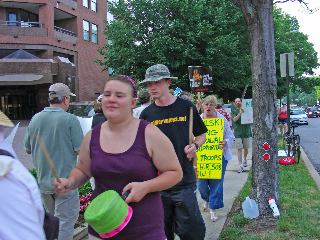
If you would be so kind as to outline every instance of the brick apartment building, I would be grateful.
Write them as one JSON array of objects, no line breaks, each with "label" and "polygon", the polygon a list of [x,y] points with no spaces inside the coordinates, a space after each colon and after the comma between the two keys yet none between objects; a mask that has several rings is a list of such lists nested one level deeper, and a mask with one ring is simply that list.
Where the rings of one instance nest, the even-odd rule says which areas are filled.
[{"label": "brick apartment building", "polygon": [[72,97],[71,101],[92,101],[102,93],[104,84],[108,76],[107,70],[101,73],[102,67],[93,62],[97,59],[102,59],[97,50],[108,43],[103,31],[105,25],[103,21],[107,19],[107,0],[101,0],[17,0],[6,1],[0,1],[0,108],[10,119],[28,119],[48,105],[48,88],[52,83],[61,82],[68,84],[77,97]]}]

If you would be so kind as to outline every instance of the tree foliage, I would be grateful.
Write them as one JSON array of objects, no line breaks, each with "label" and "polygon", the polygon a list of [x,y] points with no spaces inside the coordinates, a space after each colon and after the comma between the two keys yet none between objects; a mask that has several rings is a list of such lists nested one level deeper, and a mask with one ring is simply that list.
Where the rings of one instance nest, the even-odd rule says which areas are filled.
[{"label": "tree foliage", "polygon": [[[214,85],[214,93],[226,101],[241,96],[246,84],[250,84],[245,97],[252,98],[250,48],[247,27],[240,10],[229,1],[221,0],[212,1],[208,0],[194,0],[168,1],[162,0],[154,1],[142,0],[128,1],[120,0],[109,5],[109,11],[115,15],[115,20],[107,24],[105,31],[110,43],[100,50],[101,54],[105,56],[104,61],[98,61],[101,65],[115,69],[115,74],[128,74],[137,82],[144,79],[145,69],[156,63],[162,63],[168,66],[172,74],[180,78],[172,84],[174,89],[177,85],[184,90],[190,91],[189,85],[188,66],[212,66]],[[307,42],[307,36],[300,32],[296,33],[289,32],[300,28],[296,19],[282,13],[280,9],[274,8],[275,47],[278,87],[278,97],[282,97],[286,92],[285,78],[280,78],[280,53],[295,51],[295,60],[296,76],[292,81],[292,87],[300,91],[312,91],[315,83],[304,77],[303,73],[312,73],[312,69],[318,65],[317,57],[312,44]]]},{"label": "tree foliage", "polygon": [[314,75],[313,69],[319,66],[317,54],[313,47],[313,43],[308,42],[308,36],[299,31],[299,24],[296,18],[282,12],[282,10],[278,8],[274,8],[274,24],[275,46],[275,52],[277,68],[278,98],[282,98],[286,93],[286,78],[281,78],[280,73],[280,54],[294,52],[294,59],[295,77],[290,78],[290,90],[311,93],[316,85],[320,85],[318,79],[306,75]]},{"label": "tree foliage", "polygon": [[[233,99],[241,94],[246,83],[250,81],[250,58],[247,28],[243,19],[241,12],[228,1],[220,0],[213,1],[207,0],[193,0],[167,1],[163,0],[153,1],[144,0],[126,1],[121,0],[112,4],[109,9],[116,19],[106,26],[105,33],[112,43],[106,46],[100,51],[105,57],[104,62],[99,63],[115,69],[115,73],[129,74],[136,81],[143,80],[146,68],[157,63],[162,63],[168,66],[173,76],[180,78],[174,83],[173,87],[178,86],[184,90],[190,91],[189,85],[188,66],[212,66],[214,83],[214,93],[224,97]],[[228,93],[233,93],[231,97]]]}]

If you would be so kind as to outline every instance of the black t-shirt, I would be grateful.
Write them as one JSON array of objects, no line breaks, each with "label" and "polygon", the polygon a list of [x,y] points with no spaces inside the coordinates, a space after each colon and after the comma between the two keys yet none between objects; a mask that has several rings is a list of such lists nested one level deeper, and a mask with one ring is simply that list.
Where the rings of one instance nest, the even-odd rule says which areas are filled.
[{"label": "black t-shirt", "polygon": [[97,114],[93,116],[92,123],[92,127],[90,128],[93,128],[98,125],[106,121],[107,119],[104,114]]},{"label": "black t-shirt", "polygon": [[197,110],[194,104],[190,101],[179,98],[177,98],[175,102],[171,105],[162,107],[158,106],[154,103],[152,104],[141,113],[140,118],[146,120],[152,124],[157,126],[171,141],[173,145],[181,165],[183,172],[183,179],[176,185],[168,190],[178,190],[192,186],[196,181],[193,165],[193,161],[190,161],[185,154],[184,149],[189,143],[189,124],[190,108],[193,107],[193,133],[195,137],[207,132],[207,129],[203,121],[199,115]]}]

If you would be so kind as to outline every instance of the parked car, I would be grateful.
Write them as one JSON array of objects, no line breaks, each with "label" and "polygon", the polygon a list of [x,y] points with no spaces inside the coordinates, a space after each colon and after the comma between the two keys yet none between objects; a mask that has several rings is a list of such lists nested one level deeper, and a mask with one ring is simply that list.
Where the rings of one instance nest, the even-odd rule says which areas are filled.
[{"label": "parked car", "polygon": [[316,107],[311,107],[307,108],[307,111],[306,111],[308,115],[308,117],[318,117],[320,116],[318,110],[318,108]]},{"label": "parked car", "polygon": [[303,124],[308,125],[308,117],[305,111],[297,109],[291,109],[290,112],[290,121],[297,121],[298,124]]},{"label": "parked car", "polygon": [[68,107],[67,112],[71,113],[77,116],[84,117],[91,117],[87,115],[93,107],[93,102],[89,101],[90,102],[73,102],[69,104],[69,109]]}]

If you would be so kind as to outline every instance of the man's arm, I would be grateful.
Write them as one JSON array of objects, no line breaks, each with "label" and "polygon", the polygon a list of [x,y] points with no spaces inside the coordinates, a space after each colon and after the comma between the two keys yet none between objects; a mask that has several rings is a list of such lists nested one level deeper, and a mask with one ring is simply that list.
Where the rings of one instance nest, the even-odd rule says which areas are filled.
[{"label": "man's arm", "polygon": [[184,149],[185,153],[186,153],[188,158],[192,158],[196,156],[196,153],[197,149],[196,145],[197,143],[198,147],[200,147],[205,143],[206,139],[206,134],[204,134],[206,133],[202,134],[196,137],[194,141],[191,145],[187,145]]},{"label": "man's arm", "polygon": [[233,120],[235,122],[237,122],[241,116],[241,115],[244,111],[245,110],[241,109],[239,110],[239,114],[234,117]]}]

